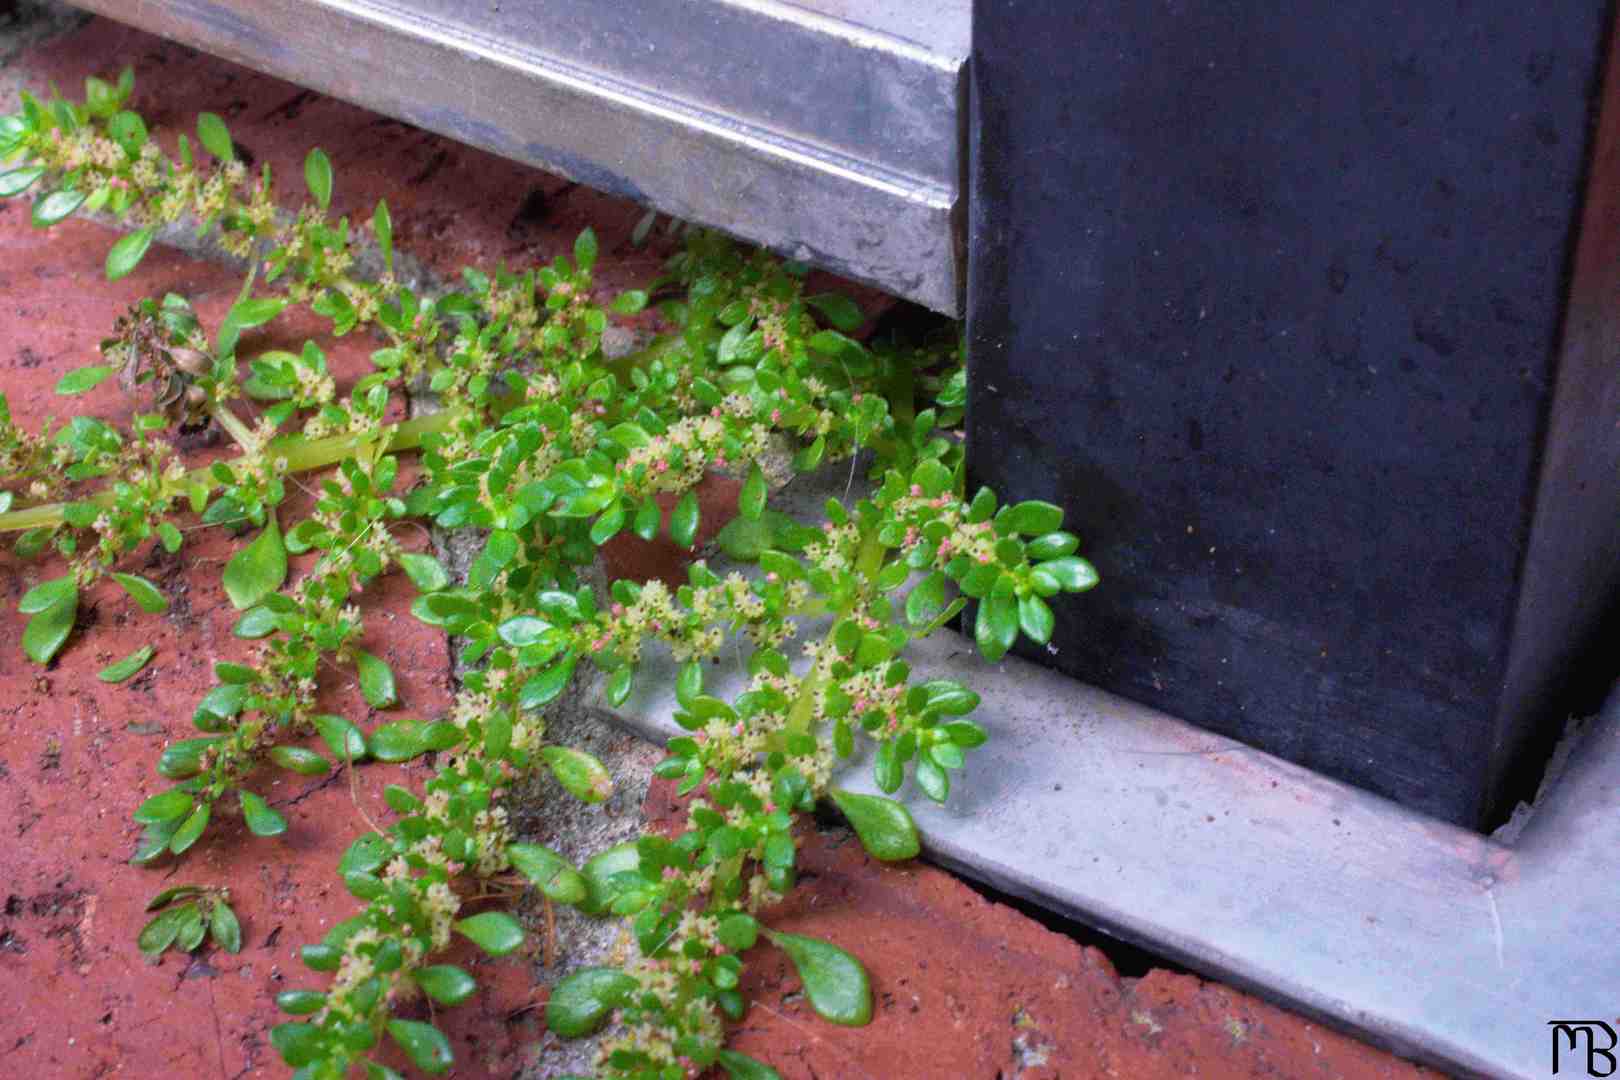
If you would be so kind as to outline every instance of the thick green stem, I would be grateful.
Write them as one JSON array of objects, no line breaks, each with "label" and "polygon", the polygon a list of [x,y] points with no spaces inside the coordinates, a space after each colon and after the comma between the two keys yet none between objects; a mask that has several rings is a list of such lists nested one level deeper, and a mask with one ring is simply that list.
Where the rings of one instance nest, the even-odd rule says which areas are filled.
[{"label": "thick green stem", "polygon": [[[273,445],[273,449],[288,461],[288,471],[294,473],[324,468],[351,457],[376,436],[367,432],[334,436],[313,440],[297,439]],[[418,449],[427,435],[448,431],[463,414],[459,409],[446,411],[405,421],[396,426],[387,441],[387,450],[396,452]],[[56,526],[62,522],[64,503],[51,503],[0,514],[0,533],[24,531],[35,528]],[[176,498],[200,484],[211,490],[218,486],[207,466],[189,471],[170,487]],[[105,506],[113,504],[113,494],[104,489],[83,501]]]},{"label": "thick green stem", "polygon": [[215,402],[210,409],[210,414],[232,438],[243,451],[251,450],[255,440],[252,431],[222,402]]}]

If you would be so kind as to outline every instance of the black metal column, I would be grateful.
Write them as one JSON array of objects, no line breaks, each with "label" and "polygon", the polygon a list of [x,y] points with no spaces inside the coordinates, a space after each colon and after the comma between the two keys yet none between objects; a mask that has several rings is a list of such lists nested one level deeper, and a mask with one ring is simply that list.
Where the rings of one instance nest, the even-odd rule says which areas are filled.
[{"label": "black metal column", "polygon": [[[1620,559],[1620,476],[1589,487],[1616,458],[1620,356],[1583,348],[1560,368],[1559,344],[1609,18],[1601,0],[1469,4],[1180,2],[1113,5],[983,0],[975,5],[969,246],[970,484],[992,483],[1009,498],[1046,498],[1064,504],[1104,585],[1060,608],[1051,663],[1066,672],[1454,822],[1477,827],[1497,809],[1504,777],[1560,708],[1547,665],[1568,664],[1614,590]],[[1578,433],[1548,451],[1548,430]]]}]

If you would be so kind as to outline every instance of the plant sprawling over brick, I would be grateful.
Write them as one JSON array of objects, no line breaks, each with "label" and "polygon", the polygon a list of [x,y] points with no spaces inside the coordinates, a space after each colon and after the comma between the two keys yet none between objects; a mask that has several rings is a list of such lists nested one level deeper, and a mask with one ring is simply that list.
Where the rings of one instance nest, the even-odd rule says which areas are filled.
[{"label": "plant sprawling over brick", "polygon": [[[908,772],[925,795],[943,802],[967,751],[985,742],[968,686],[912,679],[904,651],[976,600],[975,641],[986,658],[999,659],[1020,635],[1045,643],[1053,623],[1047,598],[1097,582],[1051,504],[1000,505],[988,489],[964,499],[957,427],[965,389],[958,348],[868,347],[850,337],[864,317],[843,295],[805,295],[804,269],[693,229],[661,280],[602,304],[592,281],[598,245],[590,229],[548,267],[465,271],[458,290],[426,297],[395,278],[390,212],[379,202],[366,228],[329,216],[334,169],[319,149],[304,163],[309,199],[295,216],[277,211],[268,167],[254,174],[236,159],[225,123],[208,113],[170,157],[126,104],[130,73],[114,83],[88,79],[84,103],[23,97],[21,113],[0,118],[0,197],[33,196],[33,222],[46,227],[79,210],[110,212],[130,228],[106,255],[110,279],[130,273],[165,224],[192,219],[251,267],[236,304],[210,330],[176,294],[143,301],[119,318],[97,364],[67,374],[57,392],[74,396],[112,377],[151,404],[123,429],[80,415],[55,430],[23,431],[0,401],[0,527],[24,556],[59,555],[68,569],[23,595],[23,650],[39,664],[56,657],[72,633],[81,590],[110,574],[145,612],[165,610],[164,592],[118,565],[149,542],[178,551],[189,514],[245,536],[222,575],[241,637],[261,642],[251,664],[216,664],[217,685],[195,707],[197,736],[168,745],[156,767],[174,785],[134,810],[146,832],[132,862],[152,865],[186,855],[219,816],[240,814],[254,835],[276,837],[288,824],[253,788],[267,767],[320,776],[338,762],[399,762],[435,753],[436,772],[420,793],[390,785],[391,827],[358,837],[337,869],[363,909],[302,952],[326,987],[284,992],[273,1044],[299,1077],[394,1076],[366,1055],[387,1035],[430,1074],[450,1066],[450,1044],[435,1025],[394,1015],[395,1005],[419,994],[451,1006],[476,992],[468,972],[434,960],[458,933],[496,956],[518,949],[525,934],[512,915],[469,899],[504,881],[525,880],[551,901],[628,919],[634,956],[621,967],[580,970],[553,988],[546,1022],[563,1037],[600,1031],[600,1075],[675,1080],[718,1065],[734,1078],[775,1077],[774,1069],[724,1047],[724,1020],[746,1013],[738,979],[747,951],[763,936],[788,953],[817,1012],[834,1024],[865,1024],[872,1008],[864,969],[837,945],[770,930],[760,917],[795,884],[796,820],[824,797],[836,803],[875,858],[902,860],[918,853],[916,828],[901,803],[835,787],[839,763],[870,739],[878,788],[894,793]],[[581,867],[514,835],[502,800],[521,776],[543,770],[587,804],[609,796],[613,779],[592,755],[548,741],[544,712],[583,671],[601,672],[609,702],[624,703],[650,640],[684,660],[675,688],[683,733],[657,770],[692,798],[685,830],[604,850]],[[428,723],[400,719],[369,730],[318,709],[322,668],[352,668],[370,706],[395,705],[394,673],[360,645],[367,582],[398,569],[419,589],[414,615],[456,637],[469,670],[447,714]],[[719,536],[723,550],[759,572],[719,574],[697,561],[683,587],[619,579],[601,593],[585,579],[598,547],[624,530],[692,547],[700,520],[694,487],[711,468],[744,474],[737,517]],[[370,373],[341,393],[318,346],[239,356],[240,335],[299,305],[375,342]],[[823,523],[800,523],[770,508],[765,462],[784,445],[801,472],[874,450],[870,498],[827,502]],[[142,950],[241,944],[226,887],[180,885],[157,894]],[[483,544],[460,583],[431,555],[408,551],[395,529],[409,518],[478,531]],[[610,360],[600,347],[611,318],[641,312],[655,295],[668,331],[640,352]],[[705,693],[701,663],[739,637],[750,644],[747,688],[729,701]],[[212,422],[235,439],[235,456],[188,470],[171,441],[182,427]],[[283,521],[286,477],[318,470],[320,498],[308,518]],[[401,423],[384,420],[407,387],[436,397],[440,411]],[[355,251],[368,230],[385,270],[372,281],[359,276]],[[99,673],[108,682],[130,677],[151,658],[149,647]],[[400,491],[399,455],[418,453],[421,481]],[[289,582],[288,553],[319,552],[313,569]],[[794,645],[806,619],[826,631]],[[331,756],[298,743],[315,734]]]}]

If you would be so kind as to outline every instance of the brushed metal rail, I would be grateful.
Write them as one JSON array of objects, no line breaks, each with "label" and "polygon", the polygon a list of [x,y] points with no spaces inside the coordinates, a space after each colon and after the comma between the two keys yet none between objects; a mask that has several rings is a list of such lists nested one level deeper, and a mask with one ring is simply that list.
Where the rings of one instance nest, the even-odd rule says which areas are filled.
[{"label": "brushed metal rail", "polygon": [[749,240],[953,315],[961,311],[960,229],[963,70],[970,44],[967,0],[871,0],[614,0],[194,0],[71,0],[81,7],[479,147]]}]

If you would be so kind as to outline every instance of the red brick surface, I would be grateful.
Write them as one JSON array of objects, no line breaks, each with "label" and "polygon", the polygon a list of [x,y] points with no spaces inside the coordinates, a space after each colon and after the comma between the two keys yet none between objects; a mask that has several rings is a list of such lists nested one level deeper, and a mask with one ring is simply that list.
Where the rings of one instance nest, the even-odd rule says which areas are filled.
[{"label": "red brick surface", "polygon": [[[83,627],[48,671],[21,657],[16,598],[61,568],[0,554],[0,822],[0,982],[7,990],[0,1040],[6,1076],[285,1076],[266,1040],[279,990],[320,984],[296,959],[296,950],[355,909],[332,869],[351,836],[388,817],[379,793],[397,769],[341,771],[327,781],[264,777],[258,787],[292,822],[282,839],[252,840],[237,823],[222,822],[177,870],[127,867],[137,832],[129,811],[163,784],[153,767],[164,742],[191,734],[190,713],[217,660],[242,659],[252,647],[229,634],[235,614],[218,585],[226,538],[199,529],[178,558],[140,552],[128,568],[159,582],[172,604],[166,616],[143,615],[114,584],[97,586],[82,604]],[[944,872],[922,865],[883,869],[840,832],[809,836],[803,884],[772,918],[773,925],[843,943],[869,964],[879,1005],[873,1025],[859,1032],[831,1027],[810,1014],[785,959],[764,947],[749,971],[757,1004],[736,1031],[736,1047],[772,1063],[787,1077],[1402,1077],[1416,1069],[1225,987],[1159,971],[1139,981],[1118,978],[1105,957],[981,897]],[[601,236],[607,289],[645,283],[663,255],[629,250],[628,233],[641,210],[103,20],[27,54],[18,64],[26,84],[77,87],[85,75],[137,66],[135,104],[170,143],[201,108],[222,112],[243,149],[272,165],[290,195],[301,197],[301,159],[310,145],[326,147],[337,167],[337,208],[363,216],[380,196],[392,205],[398,245],[447,275],[466,263],[522,265],[567,249],[576,230],[591,223]],[[100,269],[112,232],[74,221],[42,233],[29,229],[26,203],[0,204],[0,385],[24,425],[79,408],[113,421],[130,408],[111,381],[69,405],[50,392],[62,373],[94,361],[96,344],[131,300],[172,290],[189,295],[210,323],[228,307],[238,282],[229,271],[160,249],[129,279],[108,285]],[[493,963],[462,954],[487,991],[440,1019],[453,1038],[459,1077],[509,1077],[534,1060],[539,1034],[529,967],[520,957]],[[144,961],[132,946],[149,895],[179,881],[231,885],[244,932],[244,951]],[[451,690],[445,640],[407,616],[411,589],[395,576],[364,597],[369,641],[399,675],[404,715],[434,715]],[[115,687],[96,682],[93,673],[145,643],[158,649],[140,677]],[[375,721],[353,686],[332,677],[326,705],[368,726]],[[323,341],[338,373],[354,378],[369,341]],[[319,323],[290,321],[243,348],[296,347]],[[667,571],[670,552],[619,551],[619,567]],[[671,817],[667,791],[659,787],[647,804],[655,817]],[[724,481],[710,495],[715,511],[735,498]]]}]

